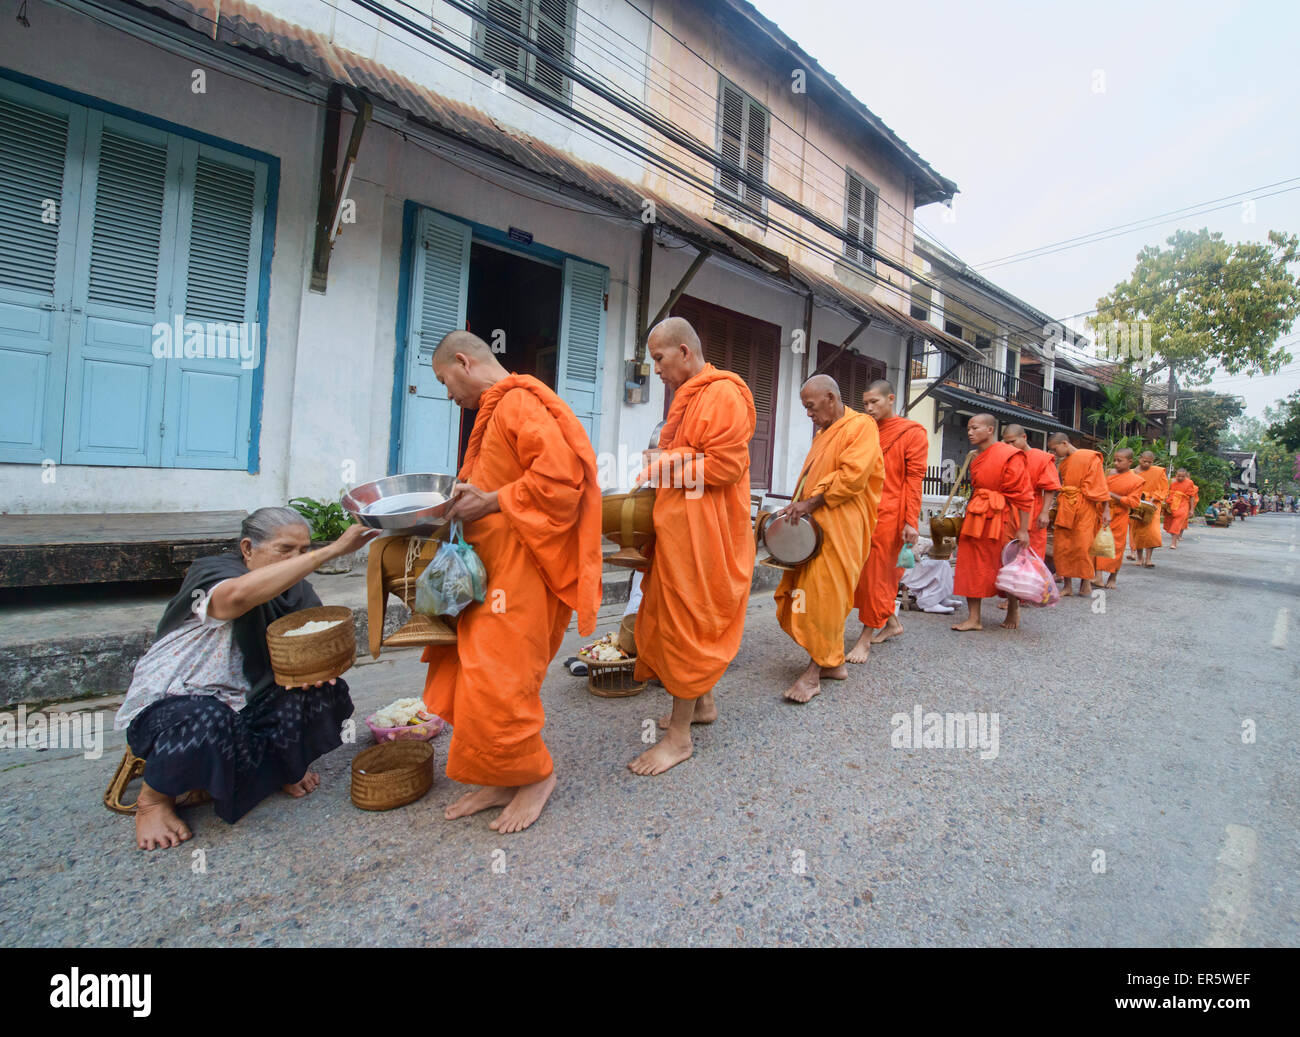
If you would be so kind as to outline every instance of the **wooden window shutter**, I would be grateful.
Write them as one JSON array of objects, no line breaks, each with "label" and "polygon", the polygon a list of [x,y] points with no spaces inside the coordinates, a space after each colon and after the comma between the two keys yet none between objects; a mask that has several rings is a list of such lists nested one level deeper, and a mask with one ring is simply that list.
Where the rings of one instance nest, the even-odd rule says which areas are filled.
[{"label": "wooden window shutter", "polygon": [[876,192],[859,176],[850,170],[847,174],[846,195],[846,233],[849,240],[844,243],[844,254],[850,259],[869,267],[874,266],[871,251],[874,247],[877,203]]},{"label": "wooden window shutter", "polygon": [[[0,98],[0,181],[0,285],[47,295],[54,292],[59,223],[64,209],[62,193],[68,133],[68,117],[60,113],[41,111]],[[46,198],[56,202],[53,222],[42,220]]]},{"label": "wooden window shutter", "polygon": [[157,295],[168,160],[168,146],[129,136],[104,128],[98,156],[98,176],[87,296],[90,301],[121,305],[153,312]]},{"label": "wooden window shutter", "polygon": [[[765,182],[766,163],[768,140],[768,114],[750,98],[745,98],[748,107],[746,124],[745,171],[753,177]],[[741,195],[747,207],[761,213],[765,205],[765,196],[748,185],[742,185]]]},{"label": "wooden window shutter", "polygon": [[[571,0],[534,0],[531,38],[539,48],[549,55],[554,55],[558,62],[566,63],[570,53],[571,27],[574,16],[574,6]],[[558,68],[535,55],[530,54],[533,82],[559,97],[564,95],[567,79]]]},{"label": "wooden window shutter", "polygon": [[[480,22],[476,22],[475,32],[480,53],[485,59],[506,72],[521,76],[526,74],[528,52],[524,51],[517,42],[493,26]],[[479,0],[480,9],[491,18],[513,30],[521,36],[526,36],[528,29],[525,13],[525,0]]]},{"label": "wooden window shutter", "polygon": [[[722,79],[721,84],[720,112],[719,121],[720,127],[719,150],[725,161],[738,167],[741,165],[744,145],[745,117],[746,100],[743,92]],[[741,199],[741,185],[737,176],[725,170],[720,170],[719,185],[723,193],[737,200]]]},{"label": "wooden window shutter", "polygon": [[250,310],[250,259],[259,243],[252,240],[257,200],[256,169],[235,167],[200,155],[195,174],[192,221],[185,293],[185,315],[192,319],[241,322],[253,320]]}]

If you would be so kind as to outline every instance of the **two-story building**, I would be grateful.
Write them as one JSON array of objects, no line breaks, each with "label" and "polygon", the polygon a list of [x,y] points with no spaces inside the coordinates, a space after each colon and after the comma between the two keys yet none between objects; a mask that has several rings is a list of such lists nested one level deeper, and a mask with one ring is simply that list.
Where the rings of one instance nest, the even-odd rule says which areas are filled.
[{"label": "two-story building", "polygon": [[913,211],[957,190],[787,36],[743,0],[686,3],[639,0],[259,0],[34,0],[0,41],[0,332],[0,495],[9,514],[141,513],[171,515],[248,509],[302,495],[332,498],[345,486],[399,471],[454,471],[473,416],[460,414],[431,374],[429,354],[446,331],[466,326],[502,350],[506,367],[547,380],[585,421],[610,485],[626,485],[666,402],[644,356],[646,329],[669,312],[691,318],[712,361],[746,377],[759,411],[751,480],[755,490],[790,493],[812,434],[797,391],[814,370],[834,373],[852,404],[872,377],[907,380],[910,343],[923,339],[952,354],[979,359],[975,344],[913,315]]}]

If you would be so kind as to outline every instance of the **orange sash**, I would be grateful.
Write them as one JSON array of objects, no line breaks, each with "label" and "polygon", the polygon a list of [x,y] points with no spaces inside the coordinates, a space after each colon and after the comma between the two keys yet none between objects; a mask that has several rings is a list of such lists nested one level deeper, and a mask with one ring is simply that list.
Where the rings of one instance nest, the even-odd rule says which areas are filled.
[{"label": "orange sash", "polygon": [[1055,526],[1064,529],[1073,529],[1081,495],[1080,486],[1064,486],[1058,491],[1057,500],[1057,516],[1055,520]]},{"label": "orange sash", "polygon": [[1000,540],[1002,535],[1003,519],[1008,505],[1006,498],[1002,493],[986,488],[977,488],[967,505],[961,531],[962,535],[980,539]]}]

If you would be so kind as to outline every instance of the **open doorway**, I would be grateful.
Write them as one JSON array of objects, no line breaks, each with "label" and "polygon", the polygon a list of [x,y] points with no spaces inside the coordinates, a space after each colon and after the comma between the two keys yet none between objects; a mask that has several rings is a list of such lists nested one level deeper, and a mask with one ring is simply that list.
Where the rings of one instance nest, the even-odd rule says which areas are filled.
[{"label": "open doorway", "polygon": [[[533,375],[552,389],[557,389],[557,363],[563,287],[563,271],[559,266],[533,259],[512,251],[475,240],[471,246],[466,309],[466,328],[490,344],[500,343],[504,350],[498,358],[505,368],[513,373]],[[462,414],[458,467],[463,458],[476,413],[468,410]]]}]

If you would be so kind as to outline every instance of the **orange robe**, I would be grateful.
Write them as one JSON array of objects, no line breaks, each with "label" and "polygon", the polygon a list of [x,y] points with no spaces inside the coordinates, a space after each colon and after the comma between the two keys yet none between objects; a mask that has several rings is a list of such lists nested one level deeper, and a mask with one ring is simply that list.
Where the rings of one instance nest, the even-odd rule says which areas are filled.
[{"label": "orange robe", "polygon": [[972,492],[959,534],[953,594],[971,598],[982,598],[1000,595],[995,585],[1003,548],[1007,541],[1006,529],[1017,529],[1019,511],[1031,511],[1033,492],[1029,479],[1025,452],[1002,442],[993,442],[970,461]]},{"label": "orange robe", "polygon": [[1169,499],[1172,513],[1165,519],[1164,529],[1172,535],[1181,535],[1187,527],[1189,518],[1199,496],[1199,491],[1195,483],[1189,479],[1180,479],[1173,482],[1170,486]]},{"label": "orange robe", "polygon": [[866,561],[862,569],[854,597],[860,620],[864,626],[873,629],[881,628],[894,613],[899,580],[903,572],[896,564],[903,542],[903,525],[919,528],[919,515],[928,451],[928,434],[921,424],[898,415],[878,424],[881,449],[884,461],[884,481],[880,496],[877,520]]},{"label": "orange robe", "polygon": [[601,503],[593,450],[584,428],[565,402],[532,376],[509,375],[483,392],[459,479],[498,496],[500,510],[467,524],[464,534],[482,560],[487,576],[486,601],[468,605],[457,621],[457,645],[426,647],[422,659],[429,664],[424,693],[426,707],[453,725],[446,772],[452,780],[474,785],[517,786],[542,780],[553,771],[553,762],[541,735],[545,717],[539,692],[549,663],[557,652],[574,609],[581,634],[593,631],[601,597]]},{"label": "orange robe", "polygon": [[677,389],[660,435],[660,456],[638,476],[638,483],[650,478],[657,487],[653,518],[656,536],[634,629],[639,654],[634,675],[638,681],[657,677],[674,697],[695,700],[713,688],[739,650],[756,554],[750,511],[749,444],[755,431],[756,415],[751,392],[737,375],[709,365]]},{"label": "orange robe", "polygon": [[1060,462],[1059,472],[1062,487],[1058,494],[1057,516],[1054,526],[1054,564],[1057,575],[1065,579],[1076,578],[1092,580],[1095,574],[1095,559],[1088,551],[1101,526],[1104,505],[1110,500],[1102,455],[1095,450],[1077,449]]},{"label": "orange robe", "polygon": [[[1029,478],[1033,492],[1033,507],[1030,512],[1029,531],[1031,549],[1043,560],[1046,556],[1047,528],[1037,526],[1043,509],[1043,491],[1059,491],[1061,485],[1055,455],[1047,451],[1030,447],[1025,450]],[[1016,531],[1015,527],[1008,530],[1008,539],[1013,539]]]},{"label": "orange robe", "polygon": [[825,503],[812,514],[823,530],[823,543],[817,555],[797,570],[786,572],[774,594],[778,624],[822,667],[837,667],[844,663],[844,624],[853,606],[854,592],[871,546],[885,474],[878,427],[873,417],[847,409],[842,417],[815,434],[805,465],[801,501],[822,494]]},{"label": "orange robe", "polygon": [[1165,500],[1169,491],[1169,483],[1166,470],[1154,464],[1144,472],[1140,469],[1134,469],[1144,480],[1143,498],[1157,505],[1155,513],[1147,524],[1133,526],[1132,543],[1135,549],[1158,548],[1162,546],[1161,520],[1161,511],[1159,504]]},{"label": "orange robe", "polygon": [[1108,489],[1122,498],[1122,503],[1111,502],[1111,517],[1110,528],[1115,541],[1116,555],[1110,559],[1098,557],[1094,558],[1095,570],[1118,573],[1122,564],[1129,528],[1130,510],[1137,507],[1141,499],[1141,491],[1145,483],[1141,476],[1132,470],[1107,477]]}]

